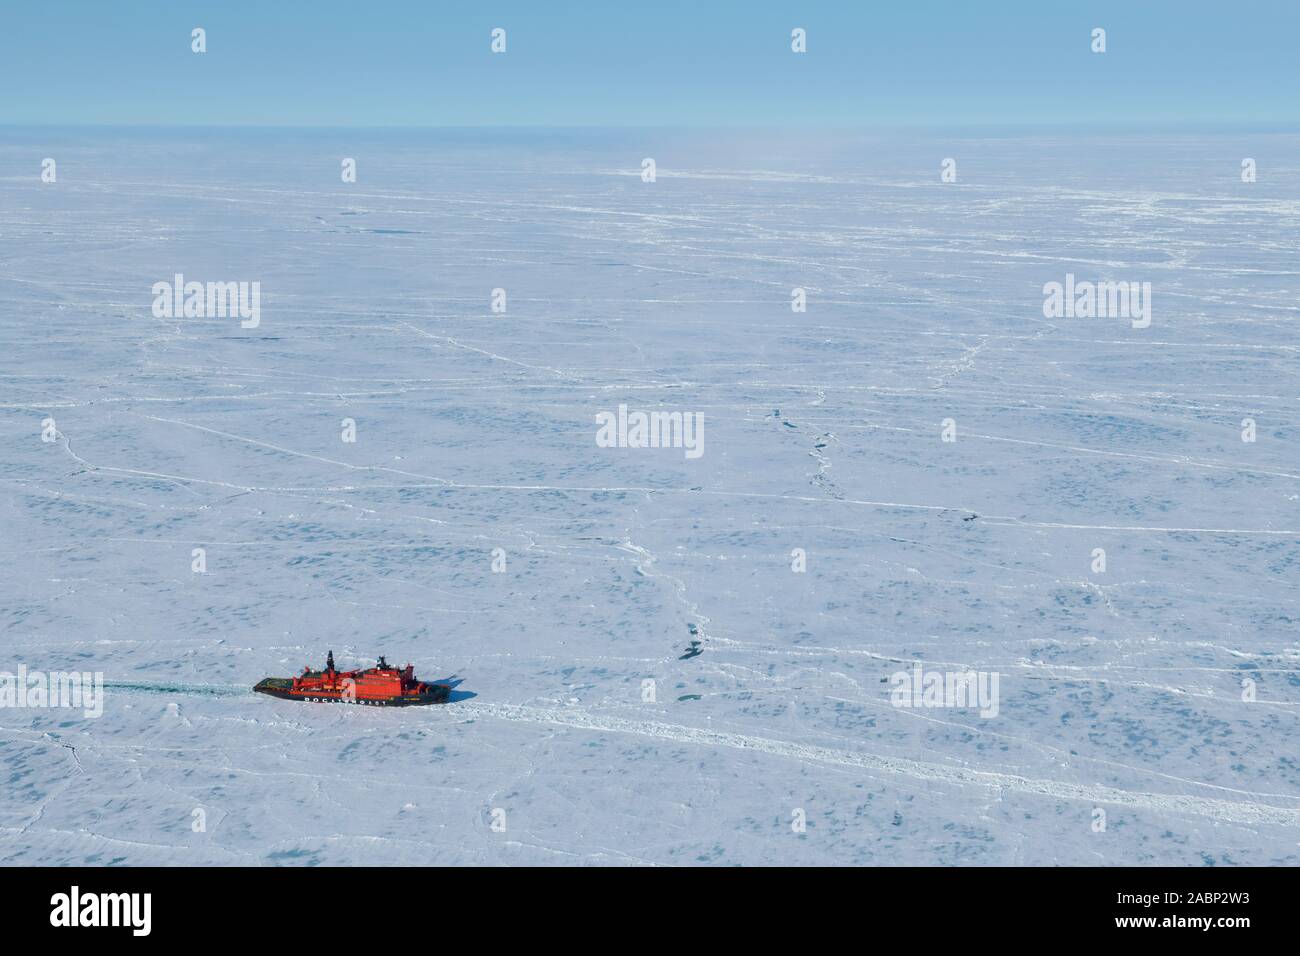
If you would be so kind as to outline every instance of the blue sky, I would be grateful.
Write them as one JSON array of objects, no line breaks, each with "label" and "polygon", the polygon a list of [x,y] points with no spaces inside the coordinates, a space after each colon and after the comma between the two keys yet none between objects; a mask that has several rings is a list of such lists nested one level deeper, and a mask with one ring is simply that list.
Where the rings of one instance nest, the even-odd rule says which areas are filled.
[{"label": "blue sky", "polygon": [[[1071,2],[974,2],[919,0],[836,2],[539,2],[513,3],[380,0],[305,3],[168,0],[47,0],[37,3],[0,4],[0,124],[39,124],[378,126],[513,125],[600,126],[838,126],[1069,125],[1294,126],[1300,109],[1300,3],[1290,0]],[[798,25],[808,31],[808,54],[790,53],[790,30]],[[190,30],[199,25],[208,31],[208,53],[190,52]],[[507,29],[507,53],[489,52],[490,30]],[[1108,52],[1090,53],[1090,31],[1106,28]]]}]

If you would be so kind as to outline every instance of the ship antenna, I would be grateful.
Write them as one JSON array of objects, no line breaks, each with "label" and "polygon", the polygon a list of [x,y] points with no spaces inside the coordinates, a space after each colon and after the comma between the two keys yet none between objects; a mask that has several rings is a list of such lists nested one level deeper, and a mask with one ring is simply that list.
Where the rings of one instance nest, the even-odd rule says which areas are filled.
[{"label": "ship antenna", "polygon": [[335,668],[335,664],[332,652],[332,648],[328,653],[326,668],[327,670],[332,672]]}]

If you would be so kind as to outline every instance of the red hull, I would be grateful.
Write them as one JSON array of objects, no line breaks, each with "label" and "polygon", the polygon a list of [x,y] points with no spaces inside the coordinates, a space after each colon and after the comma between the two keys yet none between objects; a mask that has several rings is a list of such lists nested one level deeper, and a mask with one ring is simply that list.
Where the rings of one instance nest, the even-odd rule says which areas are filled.
[{"label": "red hull", "polygon": [[337,703],[367,706],[415,706],[447,702],[452,687],[445,684],[421,682],[414,677],[412,664],[400,669],[391,666],[381,657],[377,666],[364,670],[336,671],[331,651],[324,670],[315,672],[305,667],[303,674],[295,678],[265,678],[254,687],[254,691],[279,698],[318,703]]}]

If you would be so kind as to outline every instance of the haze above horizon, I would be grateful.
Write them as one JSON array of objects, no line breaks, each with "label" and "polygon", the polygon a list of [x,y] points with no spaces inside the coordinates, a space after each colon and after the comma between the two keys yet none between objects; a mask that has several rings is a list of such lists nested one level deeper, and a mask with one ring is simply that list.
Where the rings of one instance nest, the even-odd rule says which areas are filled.
[{"label": "haze above horizon", "polygon": [[[219,7],[149,1],[118,7],[74,0],[54,6],[26,5],[5,11],[0,40],[0,124],[349,127],[620,126],[832,127],[1157,126],[1294,125],[1300,100],[1300,71],[1294,67],[1293,39],[1300,31],[1300,5],[1254,0],[1233,5],[1230,16],[1207,2],[1102,3],[1072,10],[1014,1],[992,10],[936,1],[879,9],[852,4],[718,3],[702,8],[681,2],[588,11],[566,3],[543,11],[523,3],[435,7],[405,0],[357,5],[327,0],[305,12],[234,0]],[[794,29],[806,32],[806,53],[792,52]],[[1093,52],[1092,32],[1106,30],[1106,52]],[[195,28],[204,29],[205,53],[192,52]],[[493,30],[500,28],[505,51],[493,53]]]}]

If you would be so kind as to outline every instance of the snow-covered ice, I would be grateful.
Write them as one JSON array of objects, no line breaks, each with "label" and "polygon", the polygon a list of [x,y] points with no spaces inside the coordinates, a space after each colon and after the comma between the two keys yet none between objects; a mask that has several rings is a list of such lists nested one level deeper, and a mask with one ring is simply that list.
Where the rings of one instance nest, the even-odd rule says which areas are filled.
[{"label": "snow-covered ice", "polygon": [[[152,132],[8,129],[0,143],[0,669],[102,671],[108,687],[102,718],[67,709],[0,708],[0,860],[6,863],[253,864],[1294,864],[1300,861],[1300,597],[1300,339],[1300,136],[1223,134],[951,137],[675,132]],[[321,663],[330,648],[343,666],[411,660],[421,678],[460,678],[454,704],[399,710],[314,706],[251,695],[255,681]],[[1043,285],[1067,276],[1152,283],[1151,327],[1116,318],[1044,318]],[[890,676],[920,661],[926,669],[997,672],[999,712],[893,707]],[[151,285],[179,273],[198,281],[260,281],[262,320],[154,317]],[[595,415],[618,407],[702,413],[705,450],[597,448]],[[1259,182],[1240,182],[1244,156],[1259,161]],[[44,156],[57,158],[57,183],[40,182]],[[957,159],[957,183],[939,182],[944,157]],[[357,159],[358,182],[341,182],[342,158]],[[806,289],[807,312],[791,311],[791,289]]]}]

